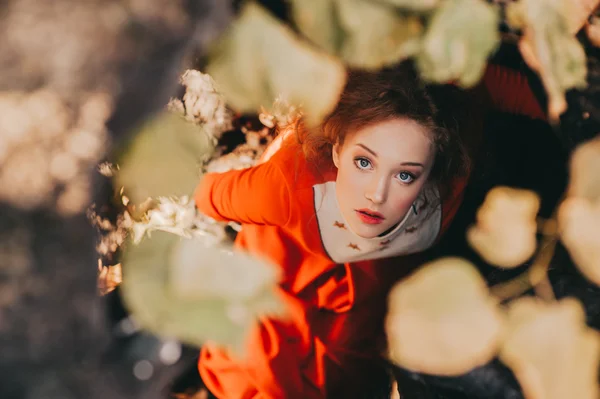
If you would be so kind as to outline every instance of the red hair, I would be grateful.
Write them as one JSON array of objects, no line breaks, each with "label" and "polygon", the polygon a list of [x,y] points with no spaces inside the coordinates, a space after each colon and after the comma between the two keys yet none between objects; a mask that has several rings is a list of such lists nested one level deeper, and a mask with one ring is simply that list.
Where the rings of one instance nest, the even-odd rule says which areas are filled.
[{"label": "red hair", "polygon": [[332,161],[332,147],[336,142],[343,143],[346,136],[368,125],[399,117],[408,118],[420,124],[427,129],[435,149],[435,159],[430,178],[438,182],[444,194],[453,177],[466,175],[470,167],[470,160],[459,132],[458,120],[467,114],[466,93],[458,88],[447,85],[424,85],[420,80],[411,62],[405,62],[397,67],[385,69],[376,72],[362,71],[349,71],[346,85],[335,109],[322,123],[318,128],[308,129],[300,117],[293,125],[305,156],[309,163],[320,166],[330,166]]}]

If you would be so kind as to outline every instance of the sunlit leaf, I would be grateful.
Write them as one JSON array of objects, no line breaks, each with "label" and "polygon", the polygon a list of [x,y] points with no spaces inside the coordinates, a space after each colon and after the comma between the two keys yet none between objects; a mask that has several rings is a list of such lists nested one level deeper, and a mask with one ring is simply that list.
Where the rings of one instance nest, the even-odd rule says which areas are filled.
[{"label": "sunlit leaf", "polygon": [[499,358],[512,369],[522,388],[527,399],[562,399],[566,398],[595,399],[599,396],[597,374],[600,357],[600,343],[597,333],[585,325],[585,317],[581,304],[574,299],[564,299],[559,302],[547,303],[531,297],[524,297],[511,302],[508,314],[507,331]]},{"label": "sunlit leaf", "polygon": [[568,89],[585,87],[587,70],[583,48],[574,35],[570,20],[572,0],[521,0],[518,2],[510,3],[507,10],[507,14],[512,25],[520,26],[524,31],[524,36],[519,45],[524,59],[532,69],[536,70],[543,82],[549,99],[548,106],[548,112],[551,119],[556,120],[565,111],[567,106],[564,94]]},{"label": "sunlit leaf", "polygon": [[539,209],[540,201],[538,195],[531,191],[504,187],[496,187],[489,192],[477,213],[477,223],[467,231],[467,239],[470,245],[488,262],[495,265],[505,267],[515,267],[523,263],[532,256],[536,248],[536,234],[537,228],[536,215]]},{"label": "sunlit leaf", "polygon": [[339,0],[290,0],[290,4],[294,21],[302,35],[306,38],[331,54],[339,54],[343,39],[344,33],[341,28],[338,12]]},{"label": "sunlit leaf", "polygon": [[499,45],[500,39],[497,26],[499,21],[498,9],[482,0],[445,0],[438,8],[430,21],[420,49],[416,56],[417,64],[423,77],[432,81],[446,83],[450,81],[454,81],[464,87],[469,87],[477,83],[483,74],[489,54]]},{"label": "sunlit leaf", "polygon": [[423,29],[422,24],[416,16],[403,14],[393,7],[381,3],[364,0],[293,0],[291,4],[295,21],[303,35],[316,44],[330,53],[340,57],[348,64],[354,67],[365,68],[378,68],[395,63],[411,55],[410,50],[410,44],[418,39]]},{"label": "sunlit leaf", "polygon": [[200,166],[207,153],[213,150],[209,137],[202,128],[186,121],[182,118],[170,112],[166,112],[146,122],[133,137],[132,141],[126,148],[119,161],[120,169],[115,175],[117,187],[126,187],[128,197],[134,204],[138,204],[150,197],[191,195],[199,181],[200,173]]},{"label": "sunlit leaf", "polygon": [[591,22],[591,23],[586,26],[586,32],[589,40],[591,44],[597,47],[600,47],[600,18],[594,17]]},{"label": "sunlit leaf", "polygon": [[593,202],[600,201],[600,172],[600,142],[600,136],[578,146],[572,154],[570,162],[570,171],[568,191],[568,196],[585,198]]},{"label": "sunlit leaf", "polygon": [[175,198],[159,197],[155,206],[148,210],[142,218],[138,221],[132,221],[132,239],[135,244],[141,242],[145,235],[157,230],[161,230],[184,237],[189,238],[193,235],[191,231],[196,217],[195,203],[187,195],[180,198]]},{"label": "sunlit leaf", "polygon": [[207,133],[216,140],[224,132],[232,129],[232,113],[226,106],[226,102],[224,96],[216,90],[214,81],[211,77],[196,70],[187,70],[181,77],[181,84],[187,88],[183,98],[184,112],[186,119],[197,124],[202,126]]},{"label": "sunlit leaf", "polygon": [[473,265],[465,260],[456,258],[444,258],[425,265],[413,275],[397,284],[393,289],[389,298],[389,308],[386,320],[386,330],[391,360],[401,366],[414,371],[440,375],[459,375],[487,362],[493,358],[498,347],[502,329],[502,315],[494,300],[490,297],[485,282]]},{"label": "sunlit leaf", "polygon": [[123,263],[123,275],[122,291],[125,303],[137,323],[142,327],[161,336],[175,338],[198,347],[208,340],[242,351],[248,331],[260,316],[281,314],[282,306],[275,292],[279,276],[275,268],[250,256],[222,248],[208,248],[195,240],[180,238],[172,234],[159,231],[136,246],[127,249]]},{"label": "sunlit leaf", "polygon": [[382,3],[386,3],[403,9],[414,11],[427,11],[439,5],[440,0],[381,0]]},{"label": "sunlit leaf", "polygon": [[423,30],[422,24],[417,17],[404,15],[390,8],[372,2],[361,0],[339,0],[339,15],[341,27],[346,34],[341,51],[341,57],[352,66],[364,68],[378,68],[395,63],[411,55],[410,50],[410,44],[416,42]]},{"label": "sunlit leaf", "polygon": [[587,22],[588,18],[596,8],[600,2],[600,0],[570,0],[569,3],[569,12],[567,13],[569,30],[571,32],[574,34],[578,32],[584,25]]},{"label": "sunlit leaf", "polygon": [[558,217],[560,235],[561,239],[579,270],[589,279],[596,284],[600,286],[600,202],[592,203],[586,199],[573,197],[574,198],[568,198],[560,205]]},{"label": "sunlit leaf", "polygon": [[335,59],[319,52],[297,38],[295,34],[261,7],[253,2],[249,2],[244,5],[239,17],[228,33],[214,48],[207,71],[217,82],[219,90],[223,92],[233,107],[242,112],[257,112],[261,107],[270,107],[274,100],[280,95],[292,104],[302,106],[305,114],[311,124],[319,121],[334,108],[345,83],[345,71],[343,65]]}]

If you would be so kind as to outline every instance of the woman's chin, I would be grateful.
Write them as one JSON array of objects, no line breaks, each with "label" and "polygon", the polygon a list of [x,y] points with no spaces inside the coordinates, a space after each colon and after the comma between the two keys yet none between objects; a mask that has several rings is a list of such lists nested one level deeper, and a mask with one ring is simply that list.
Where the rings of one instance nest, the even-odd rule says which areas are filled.
[{"label": "woman's chin", "polygon": [[386,230],[380,225],[368,225],[360,222],[357,224],[351,225],[353,232],[361,238],[370,239],[377,237],[382,234]]}]

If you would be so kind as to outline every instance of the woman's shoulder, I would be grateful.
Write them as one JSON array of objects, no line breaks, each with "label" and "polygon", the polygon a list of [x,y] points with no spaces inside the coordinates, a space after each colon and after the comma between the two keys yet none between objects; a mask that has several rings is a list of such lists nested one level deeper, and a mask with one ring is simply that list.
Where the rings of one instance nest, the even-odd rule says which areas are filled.
[{"label": "woman's shoulder", "polygon": [[308,161],[303,151],[302,146],[293,130],[289,129],[280,133],[267,148],[258,163],[269,162],[275,164],[281,171],[289,186],[299,190],[309,188],[335,179],[335,172],[329,168],[320,168]]}]

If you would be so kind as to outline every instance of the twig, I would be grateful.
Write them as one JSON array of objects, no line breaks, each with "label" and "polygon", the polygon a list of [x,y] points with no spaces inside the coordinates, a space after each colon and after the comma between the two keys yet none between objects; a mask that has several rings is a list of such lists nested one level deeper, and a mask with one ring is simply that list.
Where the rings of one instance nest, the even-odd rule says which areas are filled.
[{"label": "twig", "polygon": [[548,267],[553,256],[558,238],[556,231],[551,235],[545,235],[537,253],[533,264],[529,269],[510,281],[492,286],[490,292],[502,302],[520,295],[534,287],[536,292],[541,298],[548,300],[554,299],[553,291],[547,276]]}]

